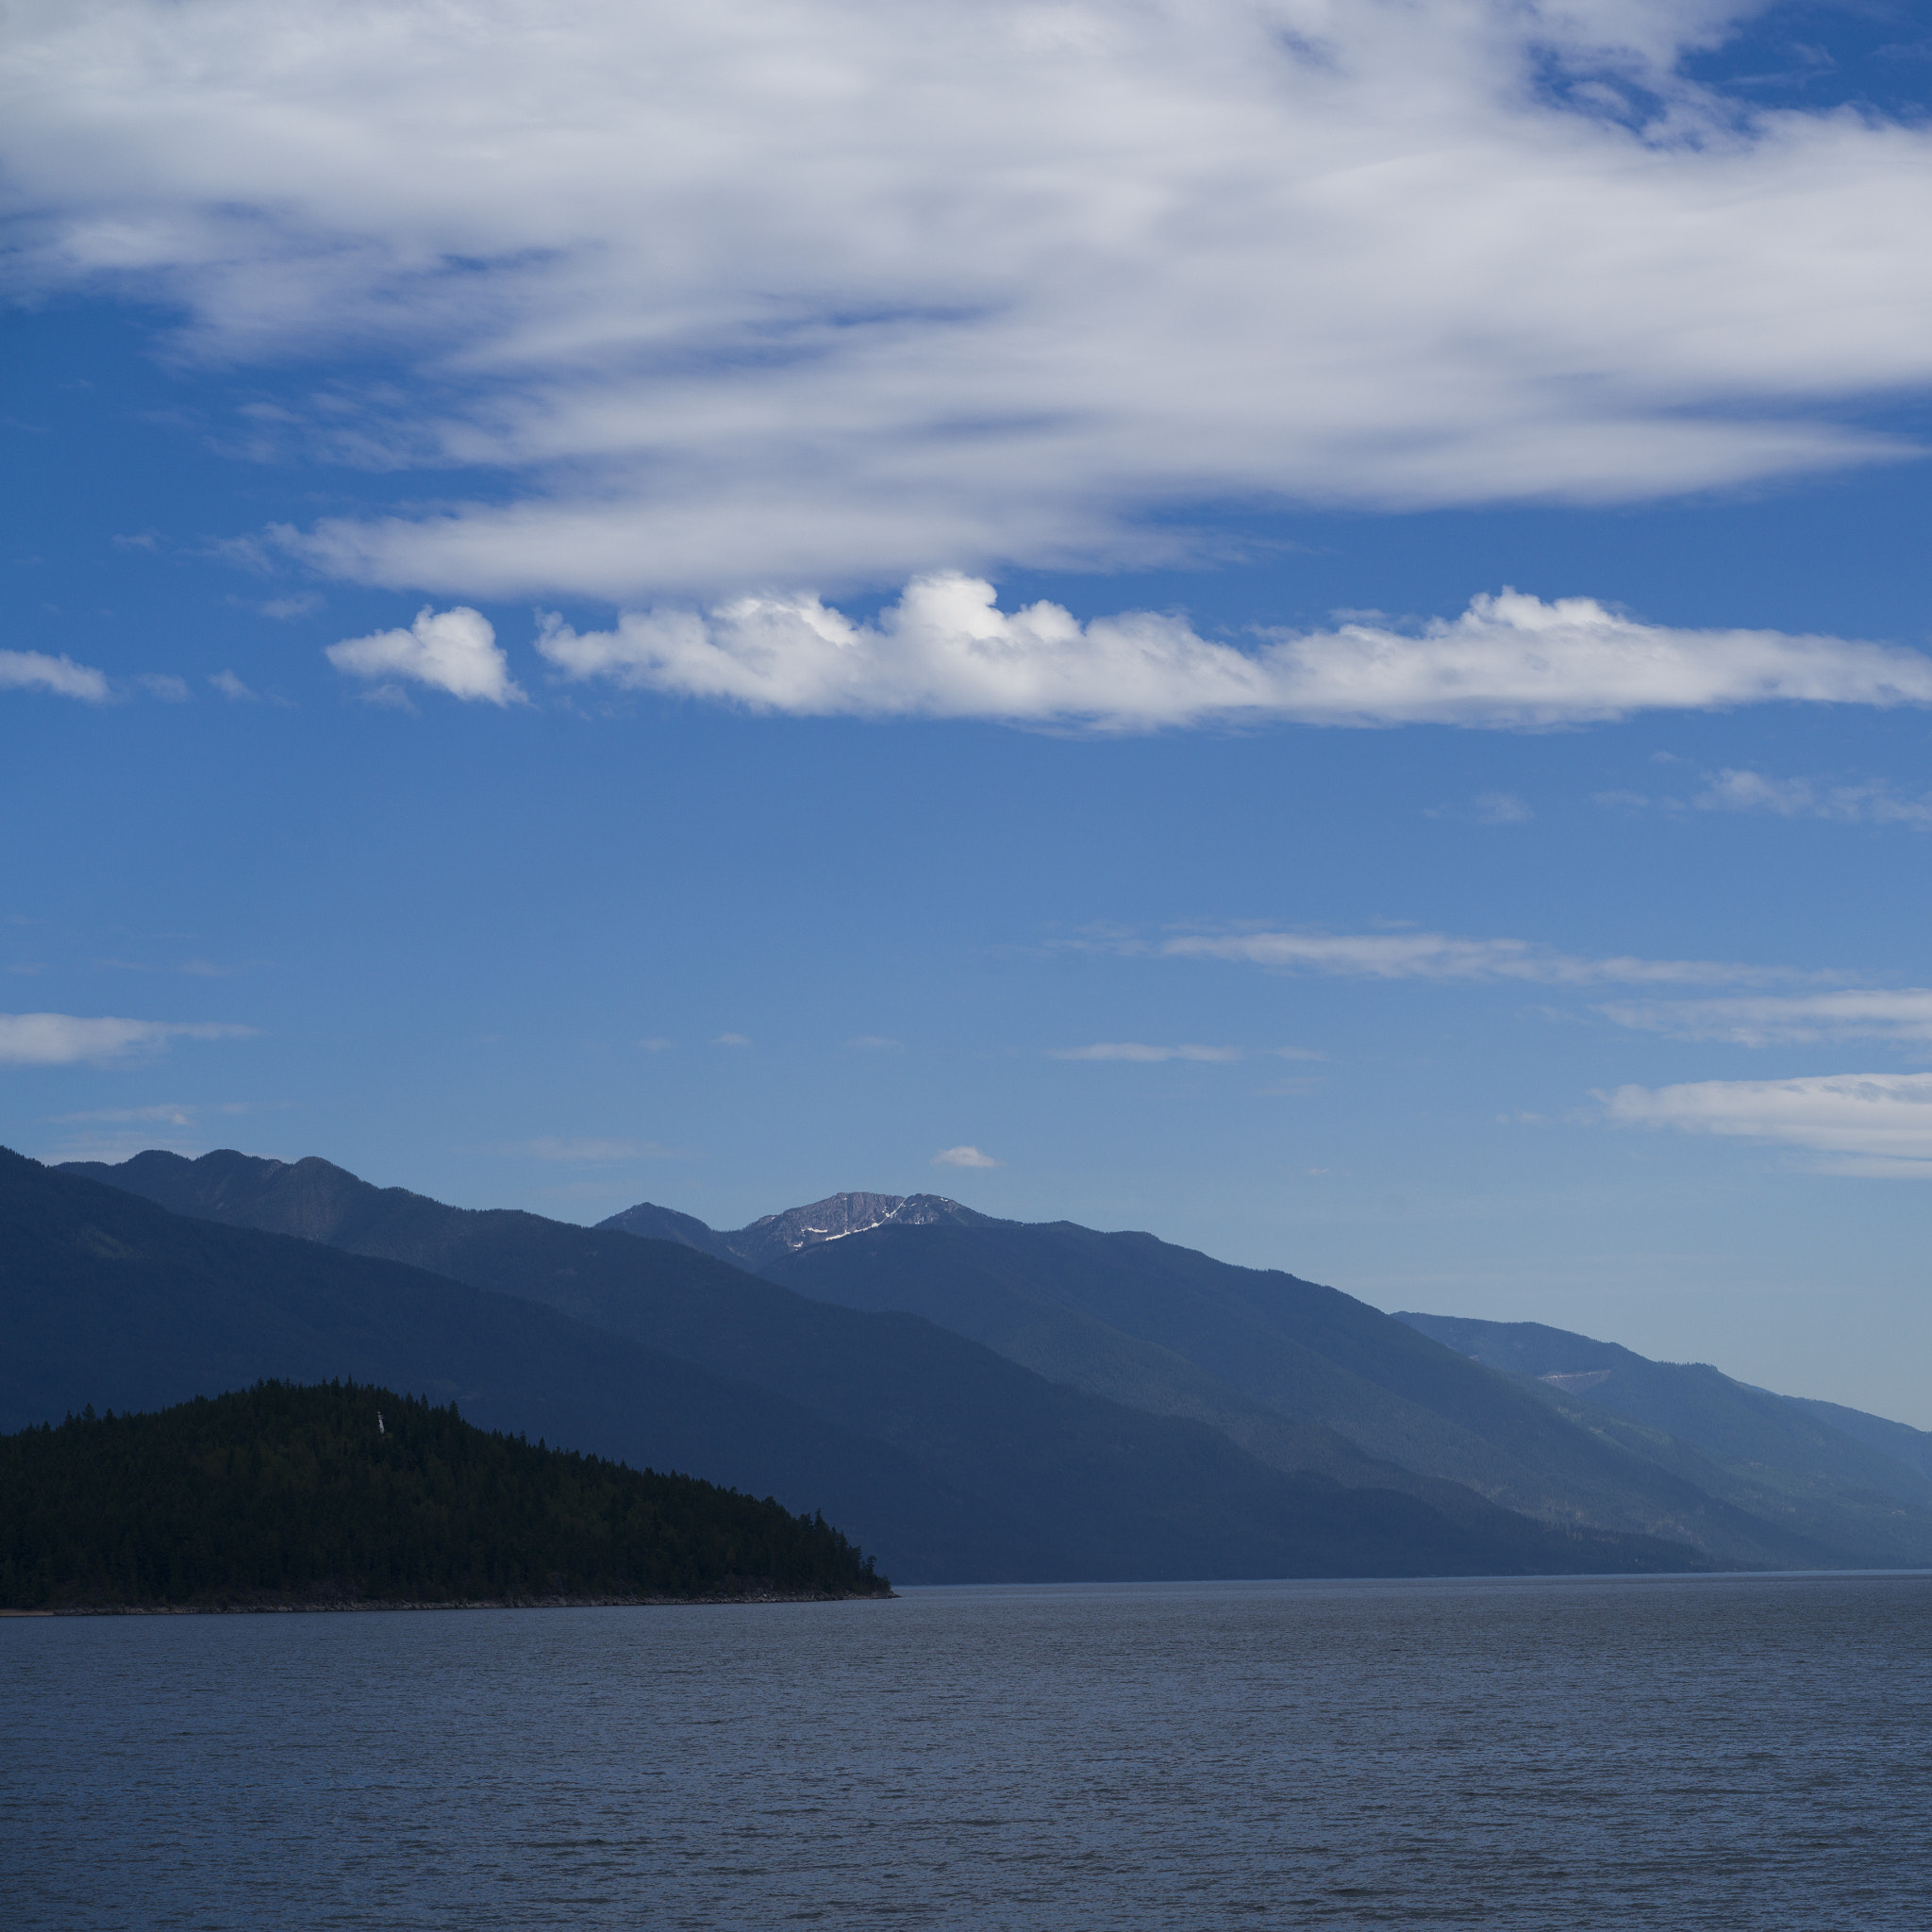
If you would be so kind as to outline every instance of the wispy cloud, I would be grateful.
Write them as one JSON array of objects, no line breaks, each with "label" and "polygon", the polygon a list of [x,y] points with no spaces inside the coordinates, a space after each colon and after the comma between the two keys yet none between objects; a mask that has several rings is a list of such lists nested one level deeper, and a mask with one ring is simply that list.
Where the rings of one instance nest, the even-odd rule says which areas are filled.
[{"label": "wispy cloud", "polygon": [[[1618,718],[1647,709],[1711,708],[1781,699],[1887,706],[1932,703],[1932,658],[1890,645],[1761,631],[1681,630],[1637,622],[1581,596],[1550,602],[1510,591],[1476,597],[1459,617],[1404,629],[1354,622],[1326,632],[1264,637],[1246,648],[1200,637],[1183,618],[1142,611],[1084,623],[1046,602],[1006,613],[991,582],[950,572],[913,580],[874,624],[858,623],[814,597],[747,597],[711,609],[625,613],[612,630],[581,634],[555,617],[544,620],[537,648],[564,675],[791,713],[976,717],[1125,731],[1270,719],[1344,727],[1424,723],[1529,729]],[[1527,816],[1523,801],[1494,792],[1477,802],[1490,824]]]},{"label": "wispy cloud", "polygon": [[758,584],[858,583],[953,563],[1090,564],[1187,552],[1191,535],[1161,508],[1232,498],[1391,506],[1626,500],[1893,456],[1897,445],[1854,427],[1857,399],[1906,391],[1932,378],[1932,262],[1910,241],[1932,225],[1931,134],[1870,113],[1752,113],[1683,77],[1679,57],[1720,38],[1734,7],[1470,4],[982,6],[752,0],[723,9],[610,0],[496,0],[484,33],[431,0],[393,0],[381,10],[265,8],[254,0],[43,2],[17,8],[0,62],[0,164],[34,221],[19,255],[30,286],[120,286],[186,311],[193,348],[264,358],[378,341],[425,372],[379,396],[281,411],[274,433],[343,458],[494,471],[491,499],[322,524],[288,541],[325,571],[457,594],[708,595]]},{"label": "wispy cloud", "polygon": [[575,1138],[541,1137],[508,1144],[503,1151],[548,1162],[607,1164],[675,1158],[676,1151],[655,1141],[618,1138],[579,1137]]},{"label": "wispy cloud", "polygon": [[1699,809],[1741,812],[1765,812],[1784,817],[1845,822],[1932,825],[1932,794],[1904,796],[1883,779],[1855,784],[1824,782],[1805,777],[1774,778],[1745,769],[1725,769],[1708,774],[1706,790],[1691,801]]},{"label": "wispy cloud", "polygon": [[1881,1175],[1896,1174],[1932,1178],[1932,1074],[1850,1074],[1769,1081],[1709,1081],[1656,1088],[1625,1086],[1597,1096],[1611,1123],[1744,1139],[1803,1150],[1824,1158],[1831,1171]]},{"label": "wispy cloud", "polygon": [[959,1145],[941,1151],[932,1158],[931,1165],[965,1169],[991,1169],[1005,1166],[1005,1162],[989,1155],[972,1145]]},{"label": "wispy cloud", "polygon": [[1932,989],[1905,989],[1894,991],[1846,990],[1790,996],[1749,996],[1707,1000],[1610,1003],[1596,1009],[1618,1025],[1685,1040],[1712,1040],[1751,1046],[1867,1039],[1910,1044],[1932,1041]]},{"label": "wispy cloud", "polygon": [[1240,1046],[1221,1046],[1195,1044],[1158,1045],[1125,1041],[1120,1042],[1099,1042],[1087,1046],[1046,1050],[1046,1057],[1059,1060],[1156,1063],[1176,1060],[1206,1062],[1230,1062],[1243,1059],[1246,1050]]},{"label": "wispy cloud", "polygon": [[23,1014],[0,1014],[0,1065],[56,1065],[85,1061],[102,1062],[158,1051],[176,1039],[208,1040],[250,1037],[257,1029],[240,1024],[146,1021],[113,1017],[85,1017],[45,1012]]},{"label": "wispy cloud", "polygon": [[54,657],[40,653],[0,650],[0,690],[36,690],[95,703],[105,702],[112,695],[106,675],[96,669],[79,664],[65,656]]},{"label": "wispy cloud", "polygon": [[488,702],[502,707],[528,701],[510,676],[505,653],[495,644],[493,626],[476,610],[458,606],[440,614],[424,608],[408,630],[394,629],[328,645],[325,654],[338,670],[367,680],[403,678],[441,690],[461,700]]},{"label": "wispy cloud", "polygon": [[1521,981],[1551,985],[1639,984],[1753,984],[1825,976],[1734,962],[1580,957],[1514,938],[1470,939],[1427,932],[1339,935],[1299,931],[1255,931],[1175,936],[1159,944],[1159,953],[1171,957],[1236,960],[1266,967],[1388,980]]},{"label": "wispy cloud", "polygon": [[1680,815],[1691,811],[1767,814],[1790,819],[1932,826],[1932,793],[1906,794],[1886,779],[1845,782],[1803,776],[1776,777],[1742,768],[1726,768],[1703,774],[1703,790],[1688,796],[1651,793],[1631,790],[1608,790],[1593,794],[1597,805],[1627,811]]},{"label": "wispy cloud", "polygon": [[740,1033],[727,1031],[713,1037],[709,1043],[729,1048],[743,1049],[752,1047],[754,1042],[750,1037]]},{"label": "wispy cloud", "polygon": [[1424,815],[1434,818],[1456,820],[1485,825],[1495,825],[1526,823],[1536,816],[1528,803],[1514,794],[1503,792],[1477,793],[1467,805],[1441,805],[1426,808]]}]

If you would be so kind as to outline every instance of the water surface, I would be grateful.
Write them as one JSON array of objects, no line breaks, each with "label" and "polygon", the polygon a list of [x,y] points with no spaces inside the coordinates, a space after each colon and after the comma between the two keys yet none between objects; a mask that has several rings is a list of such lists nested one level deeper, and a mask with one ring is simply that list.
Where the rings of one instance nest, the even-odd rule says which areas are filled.
[{"label": "water surface", "polygon": [[1932,1918],[1932,1576],[1780,1577],[926,1590],[849,1606],[0,1621],[0,1916],[16,1927],[757,1928],[822,1923],[972,1928],[1460,1925],[1579,1932],[1584,1928],[1926,1928]]}]

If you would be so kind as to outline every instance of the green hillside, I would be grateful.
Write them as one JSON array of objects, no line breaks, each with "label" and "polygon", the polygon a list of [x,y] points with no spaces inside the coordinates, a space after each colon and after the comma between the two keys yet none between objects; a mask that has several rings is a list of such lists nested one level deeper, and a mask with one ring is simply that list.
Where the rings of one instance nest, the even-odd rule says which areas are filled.
[{"label": "green hillside", "polygon": [[760,1594],[849,1597],[886,1594],[891,1587],[843,1537],[823,1522],[688,1476],[657,1474],[474,1427],[446,1407],[353,1383],[303,1387],[275,1381],[153,1413],[80,1417],[0,1438],[0,1607],[482,1602],[565,1598],[739,1598]]}]

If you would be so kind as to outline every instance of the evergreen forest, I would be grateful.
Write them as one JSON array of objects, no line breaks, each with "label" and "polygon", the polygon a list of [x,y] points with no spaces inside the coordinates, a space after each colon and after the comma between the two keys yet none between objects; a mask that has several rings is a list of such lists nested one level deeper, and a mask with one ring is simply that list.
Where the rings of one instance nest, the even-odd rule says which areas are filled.
[{"label": "evergreen forest", "polygon": [[355,1382],[306,1386],[267,1379],[250,1389],[148,1413],[74,1417],[0,1437],[0,1606],[10,1609],[255,1607],[605,1599],[730,1599],[762,1595],[861,1596],[890,1593],[872,1563],[824,1520],[685,1475],[658,1474],[472,1426],[456,1410]]}]

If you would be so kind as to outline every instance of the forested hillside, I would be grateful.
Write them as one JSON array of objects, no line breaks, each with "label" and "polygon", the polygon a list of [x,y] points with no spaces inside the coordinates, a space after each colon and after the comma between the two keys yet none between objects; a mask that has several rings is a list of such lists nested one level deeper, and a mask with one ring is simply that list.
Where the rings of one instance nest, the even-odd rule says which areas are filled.
[{"label": "forested hillside", "polygon": [[692,1477],[653,1473],[474,1427],[447,1407],[354,1383],[304,1387],[272,1381],[149,1414],[92,1414],[0,1437],[0,1605],[8,1607],[463,1602],[546,1599],[883,1595],[891,1587],[841,1534],[824,1523]]}]

